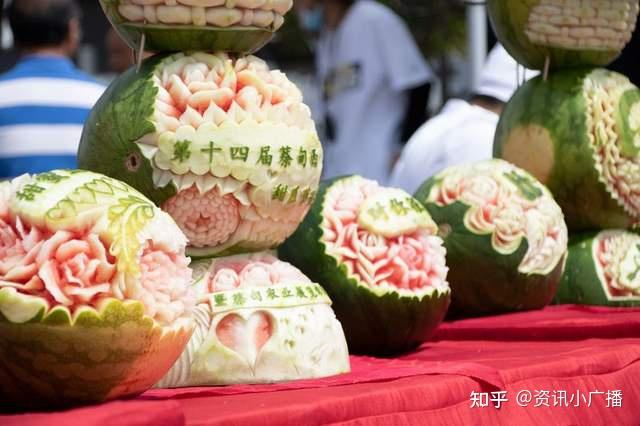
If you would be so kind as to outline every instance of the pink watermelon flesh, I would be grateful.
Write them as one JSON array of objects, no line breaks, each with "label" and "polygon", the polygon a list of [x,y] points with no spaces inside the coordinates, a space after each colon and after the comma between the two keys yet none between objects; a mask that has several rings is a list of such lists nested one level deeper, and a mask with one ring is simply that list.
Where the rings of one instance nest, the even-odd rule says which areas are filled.
[{"label": "pink watermelon flesh", "polygon": [[523,273],[539,273],[555,266],[565,254],[568,237],[567,232],[560,209],[551,197],[538,197],[532,200],[522,196],[519,192],[502,184],[493,177],[478,173],[468,176],[446,178],[438,190],[431,199],[436,205],[445,206],[461,201],[473,207],[465,221],[470,230],[480,235],[492,233],[492,246],[500,253],[510,253],[515,251],[519,246],[523,237],[527,238],[528,250],[519,268]]},{"label": "pink watermelon flesh", "polygon": [[[303,104],[300,91],[280,71],[270,70],[264,62],[254,57],[241,58],[232,63],[223,55],[195,54],[191,57],[179,58],[160,74],[153,77],[158,90],[154,115],[158,133],[174,134],[179,142],[192,141],[199,129],[236,123],[240,125],[244,122],[273,123],[304,129],[313,129],[308,108]],[[162,208],[172,216],[188,238],[191,247],[200,248],[220,246],[231,241],[237,232],[247,233],[246,229],[256,221],[256,216],[270,221],[253,230],[254,238],[263,238],[267,241],[278,242],[291,233],[308,208],[304,195],[310,198],[310,190],[299,189],[287,196],[285,208],[275,209],[263,204],[252,185],[241,185],[242,179],[232,184],[214,185],[210,190],[204,180],[210,176],[224,176],[227,172],[212,168],[211,163],[220,158],[221,152],[214,141],[209,150],[203,148],[197,153],[187,153],[183,163],[175,164],[175,147],[172,157],[159,159],[157,163],[162,171],[156,171],[157,183],[162,186],[172,179],[167,172],[187,178],[194,184],[186,189],[183,179],[177,194],[162,204]],[[262,164],[263,159],[256,161],[249,153],[237,148],[232,155],[243,158],[246,164]],[[268,156],[269,165],[278,151],[278,147],[273,147]],[[296,147],[291,155],[299,155]]]},{"label": "pink watermelon flesh", "polygon": [[156,247],[149,240],[144,244],[139,260],[141,271],[139,286],[124,285],[117,271],[115,258],[110,254],[108,246],[95,234],[90,231],[80,232],[58,231],[54,232],[25,225],[19,217],[12,218],[6,213],[0,220],[0,287],[11,287],[21,293],[40,297],[48,301],[51,306],[59,305],[66,306],[72,313],[82,306],[98,307],[101,301],[108,298],[123,300],[138,300],[144,303],[146,314],[163,324],[171,324],[175,320],[188,314],[194,302],[188,295],[188,285],[192,277],[188,258],[181,254],[168,252],[162,247]]},{"label": "pink watermelon flesh", "polygon": [[[217,260],[212,264],[208,287],[210,293],[241,288],[262,287],[274,285],[311,283],[311,281],[295,267],[268,254],[257,254],[248,256],[233,256]],[[216,328],[216,333],[221,343],[236,352],[247,355],[252,360],[273,334],[273,328],[272,319],[269,313],[262,311],[254,312],[247,320],[237,314],[231,313],[222,318]]]},{"label": "pink watermelon flesh", "polygon": [[226,242],[236,230],[241,220],[239,212],[239,203],[230,193],[221,197],[217,188],[200,195],[195,187],[191,187],[166,202],[163,207],[177,222],[193,246],[202,247],[209,245],[215,245]]},{"label": "pink watermelon flesh", "polygon": [[238,353],[244,354],[249,351],[257,354],[264,345],[271,337],[273,333],[273,329],[270,316],[266,313],[260,311],[253,313],[247,321],[237,314],[228,314],[219,322],[216,328],[216,333],[220,342],[224,345]]},{"label": "pink watermelon flesh", "polygon": [[427,230],[421,229],[408,234],[395,237],[387,237],[374,234],[360,227],[357,220],[360,208],[366,198],[383,189],[374,182],[362,179],[351,185],[333,189],[328,193],[324,211],[326,220],[323,229],[323,239],[327,247],[327,253],[334,256],[347,267],[349,272],[371,288],[393,288],[416,290],[432,287],[443,289],[449,288],[446,279],[448,270],[445,263],[445,250],[439,237],[431,234]]},{"label": "pink watermelon flesh", "polygon": [[633,250],[629,245],[635,239],[624,236],[623,238],[615,234],[610,234],[600,239],[597,244],[595,259],[598,265],[597,269],[601,270],[610,296],[613,297],[631,297],[638,296],[640,292],[638,288],[631,285],[637,283],[638,273],[640,270],[640,262],[636,259],[634,259],[636,269],[626,276],[621,276],[621,270],[627,270],[620,265],[624,259],[626,253]]},{"label": "pink watermelon flesh", "polygon": [[274,285],[312,283],[301,271],[290,264],[279,260],[274,256],[263,254],[256,254],[248,256],[233,256],[217,260],[212,264],[208,287],[210,293],[241,288],[260,287]]}]

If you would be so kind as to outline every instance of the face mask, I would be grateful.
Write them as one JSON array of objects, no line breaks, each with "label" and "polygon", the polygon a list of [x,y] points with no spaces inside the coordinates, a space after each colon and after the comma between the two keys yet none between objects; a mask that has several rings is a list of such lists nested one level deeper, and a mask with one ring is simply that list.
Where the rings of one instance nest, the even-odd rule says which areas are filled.
[{"label": "face mask", "polygon": [[316,33],[321,31],[323,24],[323,11],[322,6],[317,6],[311,9],[307,9],[300,12],[300,23],[303,29],[310,32]]}]

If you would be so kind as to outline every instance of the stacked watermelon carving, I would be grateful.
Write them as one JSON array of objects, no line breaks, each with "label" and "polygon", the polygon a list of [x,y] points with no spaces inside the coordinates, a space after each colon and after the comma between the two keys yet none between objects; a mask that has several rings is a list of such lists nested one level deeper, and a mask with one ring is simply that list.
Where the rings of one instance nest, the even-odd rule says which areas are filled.
[{"label": "stacked watermelon carving", "polygon": [[557,300],[564,303],[610,304],[627,306],[640,304],[640,276],[637,272],[635,236],[623,230],[637,228],[640,221],[640,90],[622,75],[595,67],[607,65],[621,52],[636,27],[640,4],[635,0],[604,1],[596,0],[569,1],[559,0],[515,1],[489,0],[488,7],[492,22],[500,40],[514,57],[527,66],[543,70],[543,75],[524,84],[515,94],[503,112],[496,134],[494,154],[527,170],[548,187],[562,208],[569,228],[572,233],[567,265]]},{"label": "stacked watermelon carving", "polygon": [[298,88],[280,71],[270,69],[264,61],[250,54],[264,45],[284,22],[284,16],[292,6],[292,0],[143,0],[100,0],[104,10],[120,34],[140,54],[148,50],[156,53],[115,80],[94,108],[83,133],[79,151],[79,166],[125,181],[149,197],[175,220],[188,239],[187,253],[194,261],[195,276],[191,288],[196,295],[195,330],[184,352],[168,374],[156,385],[164,387],[265,382],[321,377],[350,371],[345,337],[324,290],[292,266],[264,251],[277,247],[299,226],[315,197],[322,168],[322,150],[311,115]]}]

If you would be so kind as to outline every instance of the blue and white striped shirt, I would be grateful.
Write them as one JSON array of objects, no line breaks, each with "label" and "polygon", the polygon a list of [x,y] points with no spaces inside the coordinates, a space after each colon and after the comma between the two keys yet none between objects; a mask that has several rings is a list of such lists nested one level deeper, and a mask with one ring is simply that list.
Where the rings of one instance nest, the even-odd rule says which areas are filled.
[{"label": "blue and white striped shirt", "polygon": [[92,107],[103,92],[105,88],[88,75],[78,70],[70,60],[61,57],[32,55],[25,57],[11,70],[0,76],[0,179],[16,176],[25,173],[36,173],[58,168],[76,168],[76,153],[83,125]]}]

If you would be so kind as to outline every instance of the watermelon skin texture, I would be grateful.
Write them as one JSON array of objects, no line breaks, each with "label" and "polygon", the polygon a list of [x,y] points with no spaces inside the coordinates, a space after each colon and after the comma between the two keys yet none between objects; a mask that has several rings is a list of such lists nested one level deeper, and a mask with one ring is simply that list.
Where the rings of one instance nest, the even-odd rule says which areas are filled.
[{"label": "watermelon skin texture", "polygon": [[[627,215],[622,207],[612,196],[600,179],[588,137],[586,106],[582,86],[584,79],[593,71],[592,67],[554,72],[545,82],[542,76],[530,80],[517,90],[503,111],[496,131],[493,152],[495,158],[502,158],[530,172],[553,193],[554,198],[561,207],[569,230],[573,232],[606,228],[630,228],[635,221]],[[536,140],[513,136],[516,132],[527,127],[539,130],[535,135]],[[543,150],[549,155],[540,155]]]},{"label": "watermelon skin texture", "polygon": [[186,26],[177,26],[169,28],[161,25],[141,25],[124,23],[116,27],[119,33],[132,48],[137,50],[140,46],[142,34],[145,34],[145,50],[155,52],[175,52],[188,50],[221,51],[243,54],[253,53],[263,47],[272,39],[274,32],[269,30],[254,28],[237,29],[231,28],[219,28],[202,30],[196,27]]},{"label": "watermelon skin texture", "polygon": [[426,340],[443,320],[450,304],[450,292],[443,293],[435,291],[430,295],[419,297],[400,296],[397,292],[392,291],[385,294],[378,294],[348,275],[346,266],[339,264],[335,258],[326,254],[326,247],[322,240],[322,214],[326,191],[336,182],[344,177],[340,177],[321,182],[318,194],[309,212],[298,229],[278,250],[279,257],[297,267],[313,281],[322,285],[333,302],[332,306],[345,332],[350,353],[384,356],[390,356],[414,349]]},{"label": "watermelon skin texture", "polygon": [[[159,89],[153,85],[152,76],[155,68],[167,55],[157,55],[144,61],[139,71],[132,67],[112,83],[95,105],[84,127],[78,151],[78,166],[82,169],[95,171],[125,182],[132,186],[151,199],[156,205],[160,205],[169,198],[176,194],[176,188],[170,183],[162,188],[155,187],[152,178],[152,165],[143,155],[135,142],[144,136],[155,131],[155,127],[151,119],[153,115],[155,100]],[[136,167],[131,167],[132,161]]]},{"label": "watermelon skin texture", "polygon": [[430,215],[439,226],[446,250],[446,258],[449,269],[448,280],[451,287],[452,299],[448,317],[457,318],[497,314],[517,311],[539,309],[551,303],[557,291],[565,262],[561,260],[548,275],[525,274],[518,271],[518,267],[527,253],[528,245],[525,238],[516,251],[508,255],[499,254],[492,246],[491,235],[478,235],[467,228],[464,223],[464,217],[470,206],[458,201],[443,207],[428,201],[429,193],[438,180],[434,177],[424,183],[413,196],[427,208]]},{"label": "watermelon skin texture", "polygon": [[544,70],[546,59],[549,58],[549,69],[560,69],[590,66],[605,66],[614,61],[623,50],[592,50],[588,49],[578,50],[547,46],[532,43],[524,31],[532,8],[541,2],[538,0],[487,0],[487,10],[493,28],[499,41],[516,61],[530,69]]},{"label": "watermelon skin texture", "polygon": [[640,307],[640,297],[632,298],[625,300],[612,300],[603,289],[604,284],[598,273],[594,256],[594,246],[602,232],[589,232],[573,235],[570,242],[566,266],[557,295],[553,302],[557,304],[575,304],[620,307]]},{"label": "watermelon skin texture", "polygon": [[[62,408],[135,396],[147,390],[167,372],[178,358],[190,337],[192,329],[180,327],[164,328],[156,324],[152,318],[144,315],[144,308],[140,302],[122,302],[111,298],[99,311],[88,309],[76,315],[72,319],[67,309],[60,307],[49,309],[43,299],[18,294],[4,288],[0,293],[0,369],[0,398],[5,406],[17,410]],[[10,315],[6,311],[16,311],[16,306],[22,303],[30,303],[32,307],[23,309],[33,311],[34,317],[18,322],[11,321],[5,314]]]}]

